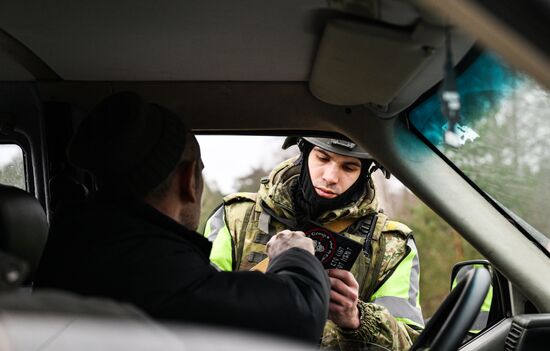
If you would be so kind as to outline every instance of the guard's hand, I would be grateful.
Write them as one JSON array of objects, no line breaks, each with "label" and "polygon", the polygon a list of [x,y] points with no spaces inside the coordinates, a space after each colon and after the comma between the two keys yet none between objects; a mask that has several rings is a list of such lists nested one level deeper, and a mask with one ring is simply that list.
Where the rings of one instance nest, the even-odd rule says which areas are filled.
[{"label": "guard's hand", "polygon": [[358,298],[359,286],[354,276],[349,271],[338,269],[329,269],[327,272],[330,280],[331,286],[329,310],[329,319],[333,321],[338,327],[345,329],[354,330],[360,328],[360,318],[358,306]]},{"label": "guard's hand", "polygon": [[285,230],[278,233],[271,238],[268,242],[266,247],[266,251],[268,256],[270,260],[277,256],[281,253],[291,248],[295,247],[303,249],[314,255],[314,244],[312,240],[306,237],[304,233],[300,231],[295,231]]}]

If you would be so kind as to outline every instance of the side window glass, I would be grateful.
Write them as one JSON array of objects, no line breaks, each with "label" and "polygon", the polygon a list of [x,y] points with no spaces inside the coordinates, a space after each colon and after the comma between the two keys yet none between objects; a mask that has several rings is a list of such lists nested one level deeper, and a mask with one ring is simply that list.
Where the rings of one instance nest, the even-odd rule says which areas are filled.
[{"label": "side window glass", "polygon": [[24,190],[27,190],[26,174],[25,169],[23,151],[19,145],[13,144],[0,144],[0,184],[15,186]]},{"label": "side window glass", "polygon": [[237,192],[258,192],[261,178],[268,176],[273,168],[282,161],[290,158],[300,153],[296,145],[284,151],[281,147],[286,137],[274,136],[213,135],[198,135],[197,138],[201,148],[201,153],[205,168],[203,172],[205,183],[202,199],[202,208],[199,232],[202,232],[206,221],[216,207],[221,203],[224,196]]},{"label": "side window glass", "polygon": [[[393,220],[398,221],[410,227],[413,231],[420,257],[420,302],[424,319],[431,318],[443,300],[448,294],[452,268],[456,262],[483,258],[483,256],[464,240],[460,235],[393,176],[389,179],[385,178],[381,171],[372,174],[375,185],[378,201],[385,214]],[[280,148],[286,138],[270,136],[216,135],[198,135],[198,139],[205,168],[203,173],[205,181],[202,206],[201,222],[199,232],[203,231],[205,222],[226,195],[237,192],[257,192],[260,186],[260,179],[270,174],[271,170],[284,160],[299,154],[299,150],[295,145],[285,151]]]}]

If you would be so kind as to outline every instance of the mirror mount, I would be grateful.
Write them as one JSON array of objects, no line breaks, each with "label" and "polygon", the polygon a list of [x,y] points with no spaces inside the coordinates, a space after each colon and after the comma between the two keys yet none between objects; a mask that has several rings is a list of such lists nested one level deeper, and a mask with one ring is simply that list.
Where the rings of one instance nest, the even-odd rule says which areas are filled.
[{"label": "mirror mount", "polygon": [[491,287],[486,301],[484,301],[484,307],[487,313],[484,323],[480,323],[470,331],[469,335],[474,336],[481,330],[495,324],[504,318],[510,317],[510,298],[508,282],[504,276],[494,268],[488,260],[481,259],[460,262],[454,265],[452,269],[450,289],[452,290],[459,281],[470,271],[478,267],[486,268],[490,272],[491,278]]}]

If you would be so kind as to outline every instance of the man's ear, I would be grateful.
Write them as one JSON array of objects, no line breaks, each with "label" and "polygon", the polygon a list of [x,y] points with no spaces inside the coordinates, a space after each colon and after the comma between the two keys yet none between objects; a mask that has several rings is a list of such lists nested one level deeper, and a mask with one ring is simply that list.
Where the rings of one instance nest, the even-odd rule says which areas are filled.
[{"label": "man's ear", "polygon": [[195,203],[199,200],[197,195],[196,188],[196,184],[200,180],[196,179],[196,175],[195,168],[198,166],[196,161],[192,161],[188,162],[185,162],[181,165],[179,170],[180,192],[180,196],[187,202]]}]

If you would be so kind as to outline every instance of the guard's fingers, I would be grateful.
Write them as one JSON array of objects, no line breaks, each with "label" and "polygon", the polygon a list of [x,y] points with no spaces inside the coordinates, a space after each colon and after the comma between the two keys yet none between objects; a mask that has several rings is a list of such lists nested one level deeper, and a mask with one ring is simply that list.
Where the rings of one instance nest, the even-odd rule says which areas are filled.
[{"label": "guard's fingers", "polygon": [[341,295],[336,292],[331,292],[330,297],[329,309],[332,304],[332,308],[333,312],[337,312],[336,311],[340,312],[352,309],[356,306],[356,301],[345,297],[345,296]]},{"label": "guard's fingers", "polygon": [[357,281],[351,272],[345,270],[339,269],[329,269],[328,271],[327,269],[328,276],[334,278],[338,279],[348,286],[353,288],[358,289],[359,285]]},{"label": "guard's fingers", "polygon": [[331,304],[335,304],[341,306],[343,306],[345,302],[346,298],[341,294],[333,290],[331,290],[330,295],[330,302]]},{"label": "guard's fingers", "polygon": [[345,284],[345,283],[340,280],[336,278],[329,277],[331,285],[331,292],[334,291],[348,299],[354,300],[354,301],[358,299],[358,290]]}]

